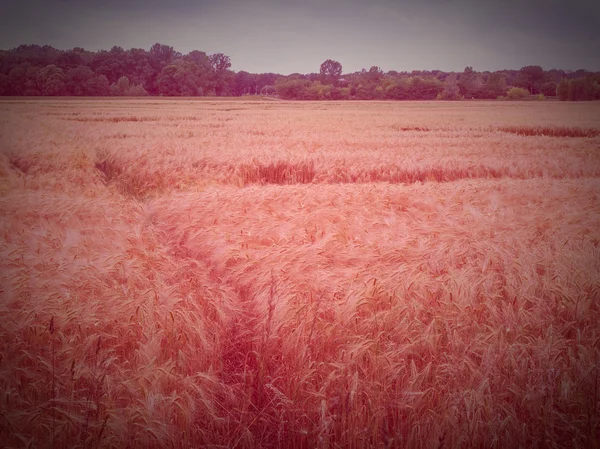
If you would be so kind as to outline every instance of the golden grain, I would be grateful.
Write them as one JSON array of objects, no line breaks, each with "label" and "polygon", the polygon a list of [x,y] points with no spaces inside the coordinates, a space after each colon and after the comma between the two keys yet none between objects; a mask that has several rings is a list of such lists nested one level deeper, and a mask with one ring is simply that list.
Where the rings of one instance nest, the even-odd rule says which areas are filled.
[{"label": "golden grain", "polygon": [[532,447],[551,446],[592,447],[600,442],[600,308],[600,167],[599,104],[462,102],[453,104],[364,102],[322,103],[167,100],[23,100],[9,102],[0,114],[0,381],[1,439],[9,446],[104,447]]}]

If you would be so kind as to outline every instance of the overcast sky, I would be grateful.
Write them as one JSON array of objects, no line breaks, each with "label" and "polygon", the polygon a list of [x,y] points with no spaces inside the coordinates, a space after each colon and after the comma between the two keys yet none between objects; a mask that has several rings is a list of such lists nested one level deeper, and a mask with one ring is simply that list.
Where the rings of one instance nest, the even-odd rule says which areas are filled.
[{"label": "overcast sky", "polygon": [[600,70],[600,0],[348,0],[164,0],[0,0],[0,49],[9,49],[22,44],[48,44],[60,49],[83,47],[88,50],[109,49],[114,45],[149,49],[155,42],[170,45],[183,54],[195,49],[211,53],[221,52],[230,55],[233,69],[254,72],[301,73],[318,72],[321,63],[329,58],[339,61],[346,73],[377,65],[384,70],[432,70],[461,71],[468,65],[479,71],[509,68],[517,69],[525,65],[540,65],[546,68]]}]

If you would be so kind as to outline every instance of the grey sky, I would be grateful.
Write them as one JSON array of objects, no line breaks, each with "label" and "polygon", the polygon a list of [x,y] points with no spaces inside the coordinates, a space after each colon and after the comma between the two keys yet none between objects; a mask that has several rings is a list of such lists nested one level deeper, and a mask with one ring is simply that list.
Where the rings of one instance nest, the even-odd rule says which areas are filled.
[{"label": "grey sky", "polygon": [[174,0],[168,1],[144,0],[0,0],[0,48],[7,49],[23,44],[48,44],[61,49],[83,47],[89,50],[108,49],[113,46],[148,48],[156,42],[171,45],[183,54],[195,49],[209,53],[222,52],[231,57],[233,69],[254,72],[302,73],[317,72],[321,63],[329,58],[339,61],[346,73],[377,65],[386,70],[434,69],[460,71],[468,64],[478,70],[517,69],[525,65],[540,65],[547,69],[551,68],[600,70],[600,2],[596,0],[480,0],[320,0],[199,0]]}]

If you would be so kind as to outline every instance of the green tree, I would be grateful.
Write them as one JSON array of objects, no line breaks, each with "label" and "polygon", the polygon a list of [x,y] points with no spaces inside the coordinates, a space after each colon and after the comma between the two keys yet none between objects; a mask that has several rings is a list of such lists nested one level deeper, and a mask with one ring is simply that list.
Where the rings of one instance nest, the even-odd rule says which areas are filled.
[{"label": "green tree", "polygon": [[213,82],[216,95],[219,96],[223,95],[226,85],[234,80],[229,70],[231,66],[230,57],[221,53],[217,53],[209,56],[209,61],[213,78]]},{"label": "green tree", "polygon": [[439,93],[437,99],[444,100],[460,100],[464,98],[460,95],[460,90],[458,85],[457,76],[455,73],[451,73],[444,82],[444,87],[443,91]]},{"label": "green tree", "polygon": [[342,72],[342,65],[338,62],[331,59],[328,59],[322,63],[320,67],[320,78],[323,83],[335,85]]},{"label": "green tree", "polygon": [[128,90],[130,86],[130,82],[128,77],[127,76],[123,76],[119,78],[117,82],[112,84],[110,89],[111,91],[111,95],[116,96],[124,96],[126,91]]},{"label": "green tree", "polygon": [[161,67],[173,61],[176,57],[181,56],[174,49],[172,46],[156,43],[151,48],[149,53],[152,60],[159,64]]},{"label": "green tree", "polygon": [[26,67],[18,65],[13,67],[8,74],[9,94],[17,96],[23,95],[25,94],[27,78],[28,78]]},{"label": "green tree", "polygon": [[539,91],[546,97],[551,96],[555,96],[556,94],[557,85],[555,82],[551,81],[546,81],[540,85]]},{"label": "green tree", "polygon": [[148,93],[144,87],[140,85],[131,85],[124,93],[125,96],[137,97],[144,96],[148,96]]},{"label": "green tree", "polygon": [[110,90],[110,86],[107,77],[104,75],[96,75],[88,66],[78,66],[77,68],[71,69],[66,73],[66,78],[67,92],[72,95],[81,96],[104,96],[109,94]]},{"label": "green tree", "polygon": [[85,65],[86,63],[83,58],[82,55],[84,52],[82,48],[80,52],[74,49],[72,50],[68,50],[60,53],[55,60],[54,64],[64,70],[74,68],[80,65]]},{"label": "green tree", "polygon": [[377,85],[373,83],[369,83],[365,84],[360,84],[356,87],[354,95],[356,99],[361,100],[372,100],[377,98],[379,94],[376,90]]},{"label": "green tree", "polygon": [[[96,57],[91,67],[97,75],[105,75],[111,84],[116,82],[119,78],[127,73],[127,53],[121,47],[115,46],[109,51],[101,51]],[[87,65],[83,63],[79,65]]]},{"label": "green tree", "polygon": [[384,74],[380,67],[376,66],[372,66],[369,70],[367,74],[368,79],[373,82],[378,82],[383,78]]},{"label": "green tree", "polygon": [[141,85],[147,90],[151,91],[153,89],[156,77],[160,71],[154,66],[153,66],[149,52],[143,49],[133,48],[128,51],[126,56],[127,60],[126,71],[125,75],[129,78],[131,85]]},{"label": "green tree", "polygon": [[409,99],[410,83],[405,79],[397,79],[399,80],[394,80],[386,86],[384,93],[386,99],[397,100],[405,100]]},{"label": "green tree", "polygon": [[196,63],[190,60],[179,59],[164,67],[157,78],[157,90],[160,95],[167,96],[194,96],[203,95],[212,88],[211,82],[208,78],[208,74],[201,69]]},{"label": "green tree", "polygon": [[591,101],[595,99],[595,89],[594,82],[593,78],[589,77],[579,77],[569,81],[568,90],[568,101]]},{"label": "green tree", "polygon": [[258,89],[256,82],[255,76],[245,71],[240,71],[235,74],[234,79],[234,95],[239,96],[246,94],[253,94],[257,93]]},{"label": "green tree", "polygon": [[85,95],[92,96],[108,96],[110,92],[110,86],[107,77],[104,75],[97,75],[87,80],[85,88]]},{"label": "green tree", "polygon": [[500,96],[505,96],[507,93],[507,85],[506,78],[505,74],[499,72],[489,73],[487,80],[484,85],[482,90],[482,94],[479,98],[495,99]]},{"label": "green tree", "polygon": [[209,58],[206,53],[198,50],[193,50],[184,56],[183,59],[192,61],[198,65],[198,66],[203,67],[208,71],[211,67],[211,62]]},{"label": "green tree", "polygon": [[567,78],[562,78],[556,88],[556,95],[560,101],[567,101],[569,97],[569,82]]},{"label": "green tree", "polygon": [[66,92],[65,73],[60,68],[54,65],[49,65],[39,71],[37,75],[37,85],[42,96],[55,96],[64,95]]},{"label": "green tree", "polygon": [[178,69],[173,63],[164,67],[159,74],[156,81],[158,94],[162,96],[179,96],[180,94],[179,86],[176,79],[175,80],[175,75]]},{"label": "green tree", "polygon": [[542,84],[546,79],[546,74],[542,67],[538,66],[523,66],[519,71],[516,84],[520,87],[526,88],[532,94],[539,93],[539,89]]},{"label": "green tree", "polygon": [[6,74],[0,73],[0,96],[10,95],[11,86],[9,77]]},{"label": "green tree", "polygon": [[460,95],[466,98],[478,98],[481,96],[481,92],[483,85],[483,81],[480,74],[474,71],[472,67],[468,66],[464,70],[459,79],[458,83]]},{"label": "green tree", "polygon": [[434,100],[444,89],[443,83],[436,78],[424,78],[420,76],[415,76],[409,79],[408,99],[413,100]]},{"label": "green tree", "polygon": [[593,81],[592,88],[593,86],[594,98],[596,100],[600,99],[600,82],[598,81]]},{"label": "green tree", "polygon": [[521,88],[517,87],[513,87],[507,91],[507,97],[511,100],[521,100],[529,95],[529,91],[526,89]]},{"label": "green tree", "polygon": [[231,67],[231,62],[229,56],[225,55],[222,53],[217,53],[209,56],[208,58],[212,69],[214,73],[218,74],[223,72],[227,70]]},{"label": "green tree", "polygon": [[275,88],[279,96],[283,99],[305,99],[308,90],[312,84],[309,80],[299,79],[287,79],[282,77],[275,82]]}]

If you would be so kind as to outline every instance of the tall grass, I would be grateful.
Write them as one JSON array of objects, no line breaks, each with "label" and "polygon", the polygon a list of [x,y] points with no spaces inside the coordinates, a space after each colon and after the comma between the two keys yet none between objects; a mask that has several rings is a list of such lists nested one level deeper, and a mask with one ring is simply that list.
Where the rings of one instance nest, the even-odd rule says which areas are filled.
[{"label": "tall grass", "polygon": [[242,164],[238,169],[238,175],[242,185],[255,184],[298,184],[311,183],[315,177],[314,163],[312,161],[304,163],[292,164],[284,161],[279,162],[273,162],[265,166],[259,162],[251,164]]},{"label": "tall grass", "polygon": [[[6,447],[288,447],[292,448],[445,447],[597,447],[600,443],[600,281],[600,205],[596,139],[534,142],[515,135],[500,139],[492,130],[496,123],[523,119],[521,108],[535,108],[541,126],[595,127],[590,119],[561,112],[560,103],[502,107],[411,104],[407,112],[385,103],[310,105],[243,103],[234,112],[228,103],[113,101],[104,102],[28,102],[10,105],[10,114],[1,112],[0,198],[0,439]],[[128,117],[152,108],[156,123],[67,122],[53,113]],[[172,120],[197,115],[203,120]]]}]

